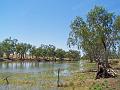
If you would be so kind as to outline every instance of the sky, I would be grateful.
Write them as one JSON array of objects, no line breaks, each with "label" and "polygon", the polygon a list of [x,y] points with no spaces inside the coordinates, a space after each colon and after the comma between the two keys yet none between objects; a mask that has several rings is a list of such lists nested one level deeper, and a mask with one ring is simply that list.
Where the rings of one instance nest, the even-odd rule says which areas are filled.
[{"label": "sky", "polygon": [[80,16],[85,19],[87,12],[89,12],[95,5],[104,7],[110,12],[115,12],[115,14],[120,15],[120,0],[0,0],[0,41],[4,40],[6,38],[10,37],[15,38],[19,40],[19,42],[26,42],[36,46],[40,46],[40,44],[50,44],[54,45],[58,48],[61,48],[66,50],[70,49],[67,45],[67,40],[69,36],[70,29],[70,25],[72,21],[76,16]]}]

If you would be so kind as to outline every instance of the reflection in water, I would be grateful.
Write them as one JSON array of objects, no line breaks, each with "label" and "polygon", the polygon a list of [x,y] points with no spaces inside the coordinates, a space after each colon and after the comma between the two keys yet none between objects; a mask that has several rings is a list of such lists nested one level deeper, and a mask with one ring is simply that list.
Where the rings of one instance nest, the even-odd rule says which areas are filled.
[{"label": "reflection in water", "polygon": [[[20,79],[21,80],[26,80],[26,76],[29,80],[36,80],[34,81],[38,83],[34,86],[34,85],[32,86],[28,86],[30,85],[25,84],[21,86],[19,84],[13,85],[12,84],[6,85],[0,85],[0,90],[63,90],[64,89],[57,88],[57,87],[45,89],[44,87],[44,89],[40,86],[43,84],[43,85],[47,85],[49,83],[54,83],[56,87],[57,85],[57,79],[56,79],[58,72],[58,68],[60,68],[60,76],[68,76],[77,71],[82,71],[84,70],[83,66],[84,62],[82,61],[78,61],[80,62],[71,62],[67,63],[67,62],[60,63],[56,62],[57,63],[49,62],[5,62],[7,63],[3,62],[0,62],[0,72],[3,73],[12,73],[14,75],[16,73],[28,73],[33,74],[28,77],[23,74],[23,77],[19,77],[18,80]],[[62,78],[61,81],[62,82],[64,82]],[[13,77],[12,77],[13,79],[15,78]],[[49,79],[50,78],[52,79]]]},{"label": "reflection in water", "polygon": [[58,63],[48,62],[5,62],[7,63],[3,62],[0,62],[0,72],[5,72],[20,73],[32,73],[36,74],[34,73],[50,72],[54,75],[52,76],[57,75],[57,71],[59,67],[61,70],[61,75],[66,76],[71,75],[69,74],[75,71],[82,71],[84,69],[83,66],[84,62],[81,61],[77,62],[73,62],[69,63],[65,62],[64,63],[60,63],[56,62]]}]

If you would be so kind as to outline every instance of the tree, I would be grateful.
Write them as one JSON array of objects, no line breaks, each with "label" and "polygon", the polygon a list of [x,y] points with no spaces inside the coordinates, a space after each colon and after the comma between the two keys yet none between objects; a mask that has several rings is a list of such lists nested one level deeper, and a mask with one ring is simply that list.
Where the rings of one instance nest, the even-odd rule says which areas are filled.
[{"label": "tree", "polygon": [[118,46],[118,50],[114,49],[110,50],[109,53],[109,59],[118,59],[119,57],[118,58],[118,53],[116,52],[119,52],[119,48]]},{"label": "tree", "polygon": [[37,47],[35,53],[36,59],[40,59],[38,58],[43,56],[43,51],[42,47],[38,47],[38,49]]},{"label": "tree", "polygon": [[2,47],[2,43],[0,41],[0,57],[3,57],[3,52],[4,54]]},{"label": "tree", "polygon": [[36,52],[36,48],[37,47],[33,46],[30,48],[29,55],[32,56],[32,59],[34,55],[35,57]]},{"label": "tree", "polygon": [[65,56],[67,57],[65,58],[69,58],[71,60],[79,60],[80,58],[80,52],[75,50],[68,50],[70,51],[66,52]]},{"label": "tree", "polygon": [[[48,57],[48,45],[41,44],[42,54],[43,59],[45,59],[45,61]],[[46,59],[46,57],[47,57],[47,58]]]},{"label": "tree", "polygon": [[30,50],[32,46],[30,44],[24,43],[18,43],[16,46],[16,53],[19,55],[20,59],[25,59],[26,57],[27,52],[30,52]]},{"label": "tree", "polygon": [[2,45],[3,51],[6,55],[7,58],[9,59],[10,54],[13,54],[13,56],[16,49],[14,48],[16,48],[16,44],[18,40],[16,39],[12,39],[10,38],[12,37],[8,38],[2,41]]},{"label": "tree", "polygon": [[54,45],[50,45],[49,43],[48,47],[48,51],[47,49],[49,59],[51,56],[54,61],[55,57],[55,51],[56,47]]},{"label": "tree", "polygon": [[56,52],[56,57],[60,59],[60,60],[64,60],[63,59],[65,56],[65,51],[62,49],[57,49]]},{"label": "tree", "polygon": [[[116,47],[116,45],[119,45],[120,39],[119,32],[120,34],[120,17],[117,17],[113,14],[115,13],[109,13],[105,8],[101,7],[95,6],[93,10],[92,8],[90,12],[88,12],[87,19],[85,22],[81,17],[76,17],[76,18],[71,24],[71,31],[69,35],[68,41],[68,45],[70,46],[74,45],[73,46],[77,45],[80,50],[80,47],[83,51],[89,55],[89,57],[97,62],[101,62],[104,68],[105,72],[109,65],[108,64],[108,60],[109,52],[111,49]],[[105,74],[104,76],[106,76]]]},{"label": "tree", "polygon": [[117,54],[119,59],[120,59],[120,46],[118,46],[118,50]]},{"label": "tree", "polygon": [[30,44],[25,44],[26,49],[25,54],[25,58],[29,58],[26,56],[28,53],[28,56],[32,47],[32,45]]}]

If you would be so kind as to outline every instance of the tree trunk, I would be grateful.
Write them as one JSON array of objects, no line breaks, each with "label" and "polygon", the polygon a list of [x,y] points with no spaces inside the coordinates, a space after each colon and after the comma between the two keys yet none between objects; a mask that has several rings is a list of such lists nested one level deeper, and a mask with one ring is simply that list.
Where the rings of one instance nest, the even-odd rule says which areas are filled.
[{"label": "tree trunk", "polygon": [[22,59],[22,54],[20,54],[20,59]]},{"label": "tree trunk", "polygon": [[113,76],[107,71],[108,69],[108,65],[109,67],[108,62],[108,52],[106,44],[103,38],[102,37],[103,48],[103,52],[101,54],[101,60],[103,61],[98,62],[98,71],[96,77],[96,79],[101,78],[108,78]]},{"label": "tree trunk", "polygon": [[105,67],[104,63],[98,63],[98,70],[96,75],[96,79],[102,78],[106,78],[115,77],[115,76],[108,72],[107,68]]},{"label": "tree trunk", "polygon": [[6,58],[9,59],[10,59],[9,56],[11,55],[8,53],[6,53]]}]

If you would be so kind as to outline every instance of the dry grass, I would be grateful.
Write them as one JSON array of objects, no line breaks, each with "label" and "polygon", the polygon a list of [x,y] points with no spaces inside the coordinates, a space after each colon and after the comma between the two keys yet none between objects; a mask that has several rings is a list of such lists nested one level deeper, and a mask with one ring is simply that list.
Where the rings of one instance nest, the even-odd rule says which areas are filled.
[{"label": "dry grass", "polygon": [[[96,73],[94,72],[86,72],[84,73],[76,72],[74,73],[70,76],[64,77],[60,77],[60,87],[57,87],[57,75],[56,77],[52,77],[48,75],[50,74],[43,73],[43,75],[42,75],[38,73],[37,75],[26,73],[15,73],[17,74],[9,73],[1,73],[0,76],[0,85],[5,85],[6,83],[6,82],[3,78],[10,75],[10,77],[8,78],[10,85],[17,86],[27,87],[32,88],[32,87],[41,88],[46,88],[43,90],[50,90],[48,89],[52,90],[52,89],[49,88],[53,88],[55,89],[54,90],[56,90],[55,87],[58,90],[119,90],[120,88],[120,76],[119,76],[116,78],[103,79],[99,79],[95,80]],[[91,68],[95,67],[95,66],[94,62],[93,64],[88,63],[85,67],[87,68]],[[118,66],[112,66],[115,67],[119,67],[120,63],[119,62]],[[120,73],[120,70],[117,72]]]}]

